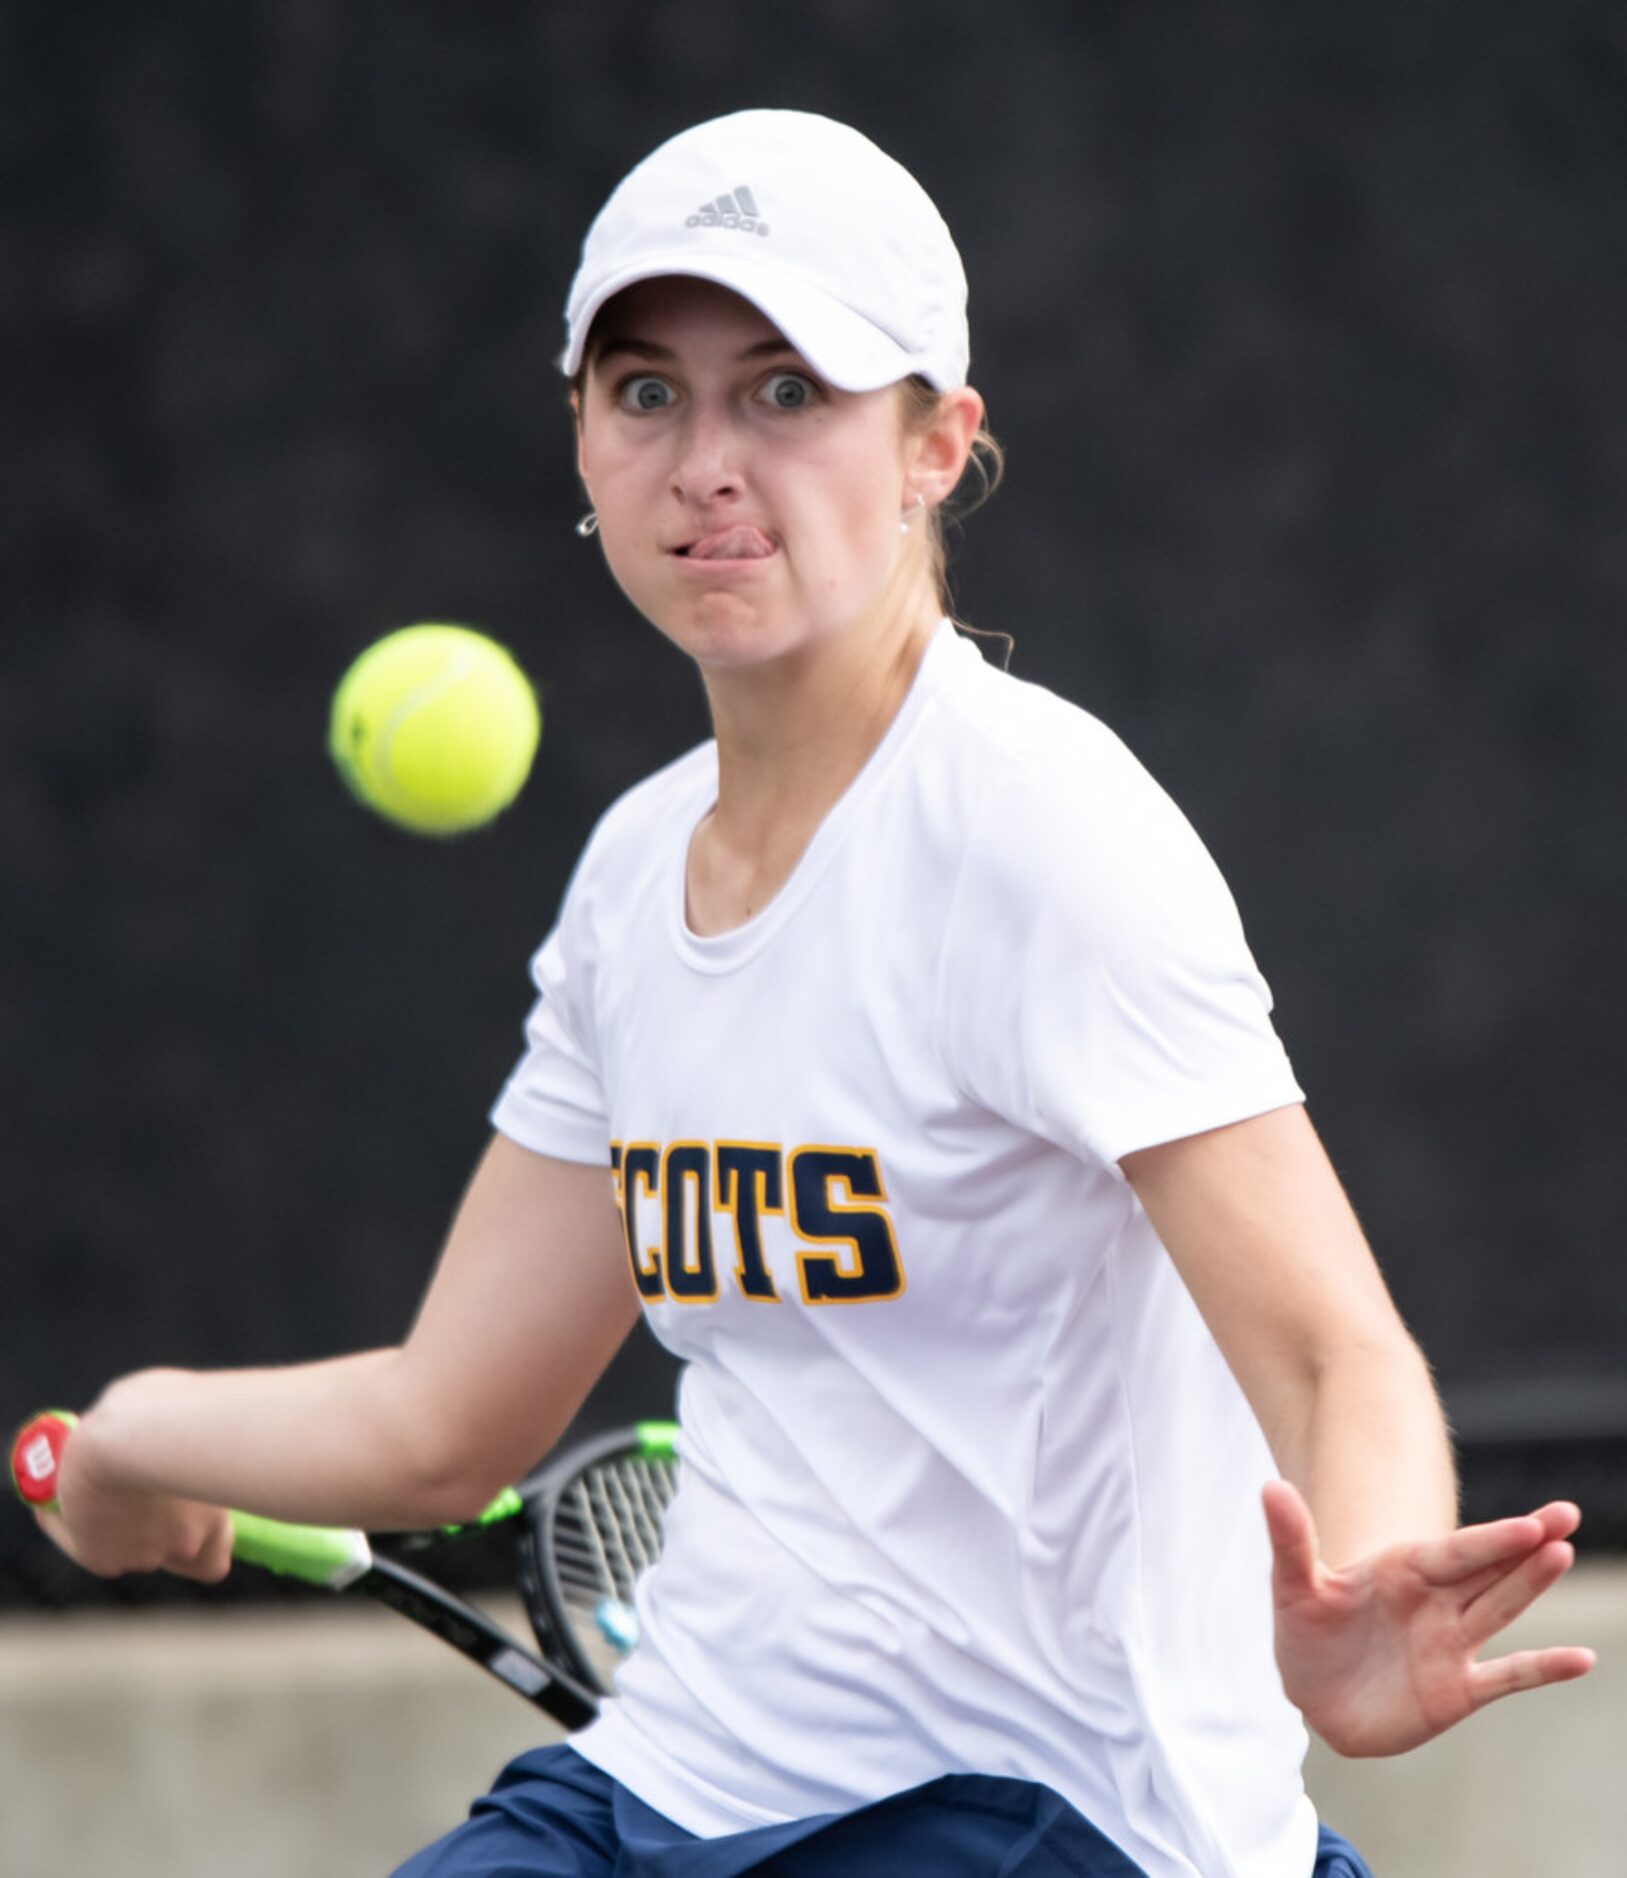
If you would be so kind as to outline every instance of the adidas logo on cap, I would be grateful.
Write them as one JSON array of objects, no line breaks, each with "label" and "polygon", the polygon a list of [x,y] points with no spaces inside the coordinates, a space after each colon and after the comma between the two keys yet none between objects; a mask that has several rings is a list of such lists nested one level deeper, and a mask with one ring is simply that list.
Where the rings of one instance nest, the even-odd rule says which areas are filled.
[{"label": "adidas logo on cap", "polygon": [[738,229],[742,232],[768,236],[769,226],[763,221],[750,189],[745,186],[737,186],[732,193],[726,193],[703,205],[686,219],[685,227]]}]

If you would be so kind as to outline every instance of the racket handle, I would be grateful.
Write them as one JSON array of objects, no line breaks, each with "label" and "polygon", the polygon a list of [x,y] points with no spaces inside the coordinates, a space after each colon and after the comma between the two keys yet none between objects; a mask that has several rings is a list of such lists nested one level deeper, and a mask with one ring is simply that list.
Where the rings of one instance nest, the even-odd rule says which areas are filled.
[{"label": "racket handle", "polygon": [[41,1511],[54,1509],[61,1456],[69,1433],[77,1419],[70,1411],[50,1410],[33,1415],[18,1431],[12,1445],[10,1457],[11,1476],[15,1490],[25,1503]]},{"label": "racket handle", "polygon": [[[233,1557],[266,1570],[339,1591],[363,1575],[372,1564],[372,1551],[364,1534],[353,1530],[296,1525],[239,1512],[233,1512]],[[69,1411],[48,1410],[31,1417],[16,1434],[10,1454],[11,1477],[17,1493],[29,1505],[41,1511],[54,1510],[62,1453],[77,1418]]]},{"label": "racket handle", "polygon": [[233,1511],[233,1558],[266,1570],[334,1590],[341,1590],[364,1575],[374,1561],[367,1537],[359,1530],[298,1525]]}]

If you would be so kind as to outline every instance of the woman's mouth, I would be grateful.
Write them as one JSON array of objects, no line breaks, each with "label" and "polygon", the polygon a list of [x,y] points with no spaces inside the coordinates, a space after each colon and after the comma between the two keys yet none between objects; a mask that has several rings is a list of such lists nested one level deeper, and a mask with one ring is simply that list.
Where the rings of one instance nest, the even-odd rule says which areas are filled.
[{"label": "woman's mouth", "polygon": [[750,525],[738,525],[703,536],[674,550],[679,557],[694,561],[745,561],[766,559],[774,553],[774,544],[764,531]]}]

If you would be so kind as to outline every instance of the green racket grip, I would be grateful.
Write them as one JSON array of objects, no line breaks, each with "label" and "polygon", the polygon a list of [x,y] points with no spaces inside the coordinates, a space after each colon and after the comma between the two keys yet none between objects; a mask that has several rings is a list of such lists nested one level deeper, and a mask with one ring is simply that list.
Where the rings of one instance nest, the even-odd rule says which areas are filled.
[{"label": "green racket grip", "polygon": [[365,1574],[372,1564],[372,1551],[366,1536],[358,1530],[298,1525],[233,1511],[233,1558],[275,1573],[334,1590],[341,1590]]}]

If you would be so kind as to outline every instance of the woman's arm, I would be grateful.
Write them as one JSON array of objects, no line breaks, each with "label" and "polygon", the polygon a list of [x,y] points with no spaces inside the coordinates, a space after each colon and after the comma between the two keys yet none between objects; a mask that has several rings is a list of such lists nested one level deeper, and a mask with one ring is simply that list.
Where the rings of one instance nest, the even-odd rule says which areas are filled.
[{"label": "woman's arm", "polygon": [[1310,1503],[1328,1558],[1342,1564],[1396,1538],[1445,1533],[1457,1525],[1456,1483],[1445,1421],[1424,1359],[1399,1318],[1357,1219],[1304,1109],[1296,1106],[1124,1157],[1123,1169],[1259,1418],[1278,1466]]},{"label": "woman's arm", "polygon": [[471,1516],[554,1444],[638,1315],[607,1168],[553,1160],[495,1136],[466,1192],[415,1324],[402,1346],[289,1368],[222,1372],[147,1371],[115,1383],[83,1419],[67,1446],[60,1486],[61,1515],[46,1518],[54,1537],[91,1569],[105,1573],[165,1566],[205,1577],[221,1575],[230,1549],[215,1509],[227,1505],[279,1518],[380,1529],[428,1526]]},{"label": "woman's arm", "polygon": [[1348,1202],[1303,1109],[1291,1108],[1126,1156],[1122,1166],[1255,1411],[1285,1479],[1267,1487],[1264,1508],[1272,1544],[1277,1657],[1287,1692],[1330,1745],[1348,1754],[1397,1753],[1428,1739],[1496,1697],[1587,1673],[1593,1654],[1576,1648],[1526,1652],[1481,1664],[1476,1652],[1569,1569],[1577,1509],[1563,1502],[1486,1526],[1457,1529],[1455,1483],[1445,1422],[1423,1358],[1399,1318]]}]

